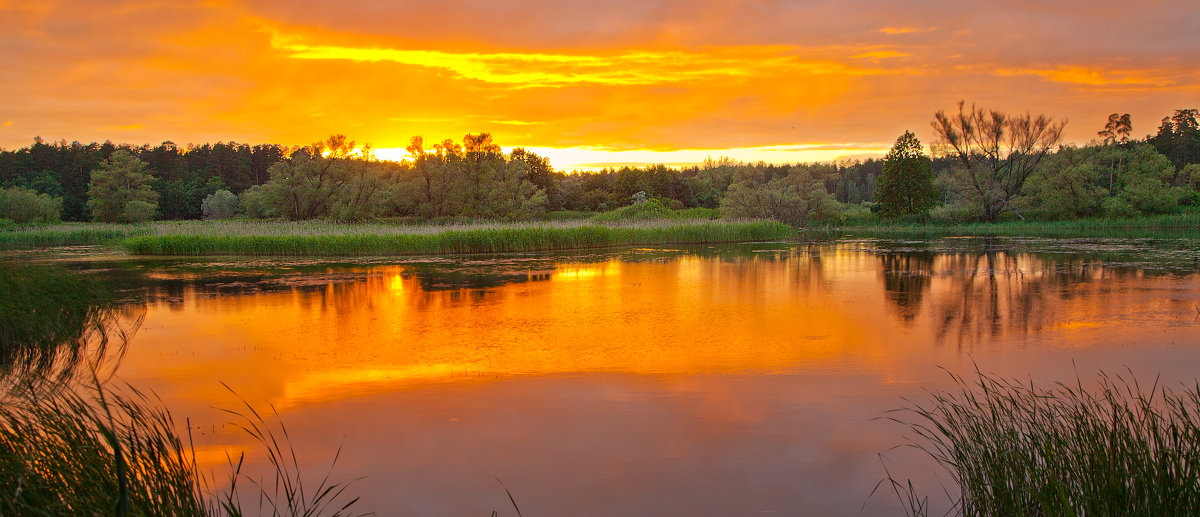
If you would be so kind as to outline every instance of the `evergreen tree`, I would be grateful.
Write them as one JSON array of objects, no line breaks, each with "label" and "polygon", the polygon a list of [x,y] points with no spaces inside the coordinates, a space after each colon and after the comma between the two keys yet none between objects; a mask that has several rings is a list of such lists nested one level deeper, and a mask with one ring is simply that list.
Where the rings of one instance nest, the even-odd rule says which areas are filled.
[{"label": "evergreen tree", "polygon": [[922,214],[934,207],[940,195],[933,183],[932,161],[923,154],[922,146],[917,137],[909,130],[903,135],[899,137],[885,159],[882,172],[876,182],[875,199],[883,215],[889,217]]},{"label": "evergreen tree", "polygon": [[126,150],[118,150],[107,159],[101,162],[99,167],[92,173],[88,188],[88,198],[87,205],[91,212],[93,220],[104,222],[118,222],[125,223],[146,221],[153,218],[157,205],[158,194],[151,188],[151,175],[145,172],[146,164]]}]

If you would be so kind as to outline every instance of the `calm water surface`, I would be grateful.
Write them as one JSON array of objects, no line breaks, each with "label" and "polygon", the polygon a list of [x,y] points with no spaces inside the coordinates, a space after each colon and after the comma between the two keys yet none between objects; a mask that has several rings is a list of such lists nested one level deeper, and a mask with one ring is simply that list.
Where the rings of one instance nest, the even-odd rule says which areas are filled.
[{"label": "calm water surface", "polygon": [[1041,382],[1087,380],[1100,368],[1176,385],[1193,380],[1200,368],[1200,240],[945,239],[930,241],[844,241],[822,245],[761,244],[717,247],[620,250],[580,254],[345,261],[316,260],[140,259],[69,250],[8,256],[105,278],[138,300],[131,312],[143,319],[119,367],[119,378],[159,394],[179,422],[190,420],[201,468],[216,468],[221,479],[227,451],[261,465],[260,451],[218,410],[240,404],[221,382],[255,405],[273,404],[287,424],[304,469],[322,476],[338,444],[344,446],[333,477],[357,480],[349,491],[363,497],[356,509],[387,515],[515,515],[498,476],[527,516],[892,514],[899,510],[894,495],[867,496],[883,475],[881,451],[892,469],[938,497],[940,477],[924,457],[891,447],[904,443],[903,427],[878,418],[933,389],[950,387],[949,374],[982,370]]}]

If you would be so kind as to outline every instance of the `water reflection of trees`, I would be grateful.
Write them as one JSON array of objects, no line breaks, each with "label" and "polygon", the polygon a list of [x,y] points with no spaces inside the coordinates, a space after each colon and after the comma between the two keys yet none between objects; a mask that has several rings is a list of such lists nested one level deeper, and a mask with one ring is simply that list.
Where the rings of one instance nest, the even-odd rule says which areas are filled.
[{"label": "water reflection of trees", "polygon": [[87,369],[103,376],[114,372],[129,340],[139,328],[146,313],[145,305],[121,303],[110,285],[89,275],[54,266],[0,263],[0,385],[9,386],[33,383],[62,383]]},{"label": "water reflection of trees", "polygon": [[925,304],[938,342],[955,344],[960,347],[981,343],[998,336],[1035,334],[1056,323],[1061,315],[1056,314],[1063,301],[1082,296],[1096,295],[1088,284],[1144,275],[1145,271],[1134,268],[1111,268],[1102,262],[1083,259],[1070,260],[1034,254],[1017,254],[997,246],[986,246],[979,250],[939,253],[924,251],[891,252],[879,256],[886,300],[904,324],[911,325]]},{"label": "water reflection of trees", "polygon": [[916,252],[910,253],[881,255],[885,297],[896,311],[905,325],[910,325],[919,313],[923,296],[929,288],[933,269],[935,254],[930,252]]}]

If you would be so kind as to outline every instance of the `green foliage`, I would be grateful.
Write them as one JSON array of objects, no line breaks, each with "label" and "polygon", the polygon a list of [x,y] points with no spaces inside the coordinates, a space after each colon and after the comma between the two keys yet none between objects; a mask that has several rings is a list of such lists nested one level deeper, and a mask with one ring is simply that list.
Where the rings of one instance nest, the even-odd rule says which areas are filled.
[{"label": "green foliage", "polygon": [[110,158],[101,162],[99,166],[92,174],[88,189],[88,200],[87,204],[95,221],[127,223],[147,221],[153,218],[158,195],[150,186],[151,176],[145,172],[146,164],[127,151],[120,150],[113,153]]},{"label": "green foliage", "polygon": [[16,223],[42,223],[57,222],[61,220],[62,204],[61,198],[49,196],[24,187],[0,188],[0,218],[9,220]]},{"label": "green foliage", "polygon": [[875,189],[875,201],[879,206],[880,213],[887,217],[923,214],[936,205],[939,194],[933,183],[932,161],[924,155],[920,141],[912,132],[906,131],[895,143],[885,159],[882,174],[878,177]]},{"label": "green foliage", "polygon": [[52,197],[62,198],[65,194],[63,186],[58,181],[55,173],[51,170],[46,169],[36,172],[30,172],[14,181],[13,185],[27,188],[41,194],[46,194]]},{"label": "green foliage", "polygon": [[1190,164],[1182,169],[1177,175],[1176,179],[1176,183],[1183,190],[1180,199],[1180,205],[1196,206],[1200,205],[1200,164]]},{"label": "green foliage", "polygon": [[205,219],[227,219],[232,217],[237,214],[239,199],[233,193],[227,190],[219,190],[204,199],[202,203],[202,211]]},{"label": "green foliage", "polygon": [[183,178],[167,180],[161,179],[154,182],[154,189],[159,194],[158,201],[158,215],[160,219],[197,219],[203,215],[202,207],[203,199],[219,190],[228,190],[226,186],[219,177],[214,176],[206,179],[198,174],[191,174]]},{"label": "green foliage", "polygon": [[283,202],[278,198],[282,196],[276,184],[269,183],[251,187],[241,193],[238,197],[239,207],[243,213],[250,217],[258,219],[279,217],[279,207]]},{"label": "green foliage", "polygon": [[292,220],[310,219],[329,215],[335,198],[345,187],[349,174],[347,161],[339,158],[326,158],[318,156],[304,155],[273,164],[268,171],[271,179],[268,185],[279,194],[264,198],[276,204],[273,208],[282,216]]},{"label": "green foliage", "polygon": [[1099,163],[1103,158],[1099,156],[1096,148],[1064,147],[1043,161],[1030,179],[1026,193],[1026,203],[1034,210],[1052,219],[1067,219],[1097,216],[1102,212],[1102,206],[1109,195],[1108,180],[1109,175]]},{"label": "green foliage", "polygon": [[422,138],[414,137],[407,149],[414,158],[411,168],[399,172],[395,196],[400,199],[397,210],[401,215],[413,215],[429,218],[456,216],[508,220],[525,220],[540,217],[552,203],[551,194],[559,192],[556,187],[549,190],[538,185],[557,181],[557,176],[551,173],[545,159],[522,149],[515,150],[506,157],[486,132],[478,135],[466,135],[462,147],[450,140],[434,145],[432,150],[425,149]]},{"label": "green foliage", "polygon": [[[1168,160],[1150,145],[1133,143],[1128,145],[1091,146],[1082,148],[1066,147],[1046,159],[1030,179],[1024,202],[1031,210],[1045,218],[1056,219],[1103,216],[1108,217],[1135,217],[1140,215],[1171,213],[1178,211],[1181,201],[1188,199],[1189,189],[1182,173],[1177,175]],[[1172,181],[1180,183],[1180,187],[1173,186]]]},{"label": "green foliage", "polygon": [[741,218],[772,219],[795,226],[801,226],[811,222],[834,222],[840,217],[839,203],[827,191],[823,183],[815,179],[807,168],[795,167],[790,170],[787,176],[776,178],[764,183],[748,179],[740,180],[730,185],[721,203],[720,210],[724,217]]},{"label": "green foliage", "polygon": [[1154,146],[1159,153],[1167,157],[1176,169],[1182,169],[1188,165],[1200,163],[1200,110],[1194,109],[1181,109],[1175,111],[1173,116],[1163,118],[1160,126],[1156,135],[1148,139],[1148,143]]},{"label": "green foliage", "polygon": [[[964,515],[1200,515],[1200,492],[1196,481],[1200,471],[1200,383],[1177,391],[1156,385],[1145,391],[1136,381],[1101,373],[1097,389],[1085,389],[1082,381],[1042,389],[1029,382],[1011,381],[978,373],[978,380],[970,383],[956,376],[958,391],[934,393],[932,405],[910,407],[892,419],[907,426],[914,437],[914,446],[932,456],[951,476],[959,488],[952,504]],[[903,493],[905,484],[889,477],[890,482]],[[908,492],[911,502],[923,501],[919,495]],[[918,515],[925,505],[912,505]]]},{"label": "green foliage", "polygon": [[1200,191],[1200,164],[1190,164],[1182,169],[1178,175],[1179,184],[1188,189],[1196,191]]},{"label": "green foliage", "polygon": [[1119,188],[1117,195],[1123,201],[1133,207],[1136,212],[1146,214],[1169,213],[1177,209],[1179,200],[1183,193],[1169,184],[1175,172],[1169,160],[1149,145],[1137,145],[1127,155],[1128,165],[1119,172]]}]

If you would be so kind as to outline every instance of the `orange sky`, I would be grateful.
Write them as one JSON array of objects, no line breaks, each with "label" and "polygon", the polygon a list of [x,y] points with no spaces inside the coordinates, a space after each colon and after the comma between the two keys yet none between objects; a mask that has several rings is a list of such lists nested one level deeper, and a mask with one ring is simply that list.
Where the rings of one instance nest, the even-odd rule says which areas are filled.
[{"label": "orange sky", "polygon": [[341,2],[262,0],[156,1],[149,0],[0,2],[0,147],[27,146],[34,138],[143,143],[229,141],[305,144],[339,132],[382,149],[381,157],[394,157],[414,134],[433,141],[488,130],[501,145],[534,148],[563,170],[604,163],[695,163],[707,156],[783,162],[806,161],[884,152],[904,129],[915,130],[928,144],[932,114],[962,99],[1005,110],[1041,112],[1068,119],[1067,140],[1086,143],[1113,112],[1132,113],[1136,137],[1153,132],[1161,118],[1177,109],[1200,106],[1200,7],[1194,0],[1142,2],[1006,0],[978,6],[940,0],[908,5],[860,0],[780,1],[633,0]]}]

